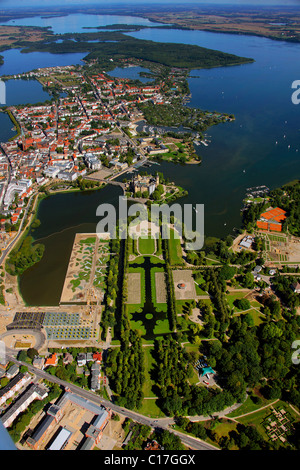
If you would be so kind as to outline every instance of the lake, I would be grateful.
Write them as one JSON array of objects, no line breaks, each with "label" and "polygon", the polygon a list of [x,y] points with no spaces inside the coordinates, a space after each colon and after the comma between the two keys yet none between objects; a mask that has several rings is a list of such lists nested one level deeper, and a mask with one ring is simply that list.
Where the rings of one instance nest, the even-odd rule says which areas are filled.
[{"label": "lake", "polygon": [[109,75],[115,78],[127,78],[133,80],[139,80],[143,83],[148,83],[152,81],[152,79],[148,77],[144,77],[139,74],[142,72],[150,72],[150,70],[144,67],[135,66],[133,67],[116,67],[113,71],[109,72]]},{"label": "lake", "polygon": [[[202,157],[201,165],[184,165],[164,163],[152,169],[161,171],[173,181],[188,190],[188,196],[177,202],[182,203],[205,204],[205,235],[223,237],[241,224],[240,211],[247,187],[263,185],[274,188],[299,177],[299,125],[300,107],[291,103],[291,85],[294,80],[300,79],[299,44],[275,41],[260,37],[193,31],[159,29],[154,26],[128,35],[138,38],[166,42],[193,44],[253,58],[255,63],[238,66],[191,71],[189,82],[192,97],[189,106],[215,111],[234,113],[236,122],[221,124],[208,130],[210,145],[198,147],[197,151]],[[94,231],[96,226],[96,209],[98,201],[117,198],[118,192],[115,187],[97,192],[62,195],[47,199],[40,205],[38,217],[43,222],[35,235],[46,244],[46,251],[42,261],[24,273],[20,281],[20,288],[27,303],[47,305],[57,302],[62,286],[63,273],[67,270],[68,258],[76,231]],[[103,18],[86,15],[70,15],[64,17],[46,20],[53,25],[54,32],[76,32],[82,30],[82,26],[106,25],[128,23],[127,17],[103,15]],[[65,55],[40,54],[39,58],[31,53],[25,55],[27,70],[41,66],[52,56],[59,66]],[[19,66],[10,61],[9,55],[16,51],[3,52],[7,69]],[[14,23],[32,24],[33,19],[23,19]],[[88,211],[74,212],[74,208],[88,207]],[[140,18],[135,18],[131,24],[142,24]],[[69,54],[69,59],[79,60],[76,54]],[[45,20],[36,21],[36,25],[44,26]],[[133,73],[128,69],[122,69],[122,73]],[[37,293],[36,281],[41,288]]]},{"label": "lake", "polygon": [[49,17],[34,16],[30,18],[21,18],[4,22],[0,22],[0,25],[23,26],[34,26],[51,28],[54,34],[74,33],[87,32],[100,26],[108,26],[114,24],[118,24],[139,25],[151,27],[158,24],[145,18],[133,17],[134,16],[112,15],[82,14],[75,14],[77,13],[63,16]]}]

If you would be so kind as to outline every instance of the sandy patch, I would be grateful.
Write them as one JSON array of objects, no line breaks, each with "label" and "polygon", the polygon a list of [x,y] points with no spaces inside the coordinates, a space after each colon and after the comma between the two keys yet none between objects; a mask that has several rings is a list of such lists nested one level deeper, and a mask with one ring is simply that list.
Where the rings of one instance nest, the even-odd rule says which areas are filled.
[{"label": "sandy patch", "polygon": [[196,298],[196,292],[194,280],[192,274],[192,270],[173,270],[173,279],[174,283],[175,295],[176,300],[188,300]]},{"label": "sandy patch", "polygon": [[156,302],[159,303],[166,303],[167,301],[166,281],[164,272],[156,272],[155,275],[155,282],[156,298]]},{"label": "sandy patch", "polygon": [[139,304],[141,301],[141,274],[139,273],[128,273],[128,296],[127,303],[130,304]]}]

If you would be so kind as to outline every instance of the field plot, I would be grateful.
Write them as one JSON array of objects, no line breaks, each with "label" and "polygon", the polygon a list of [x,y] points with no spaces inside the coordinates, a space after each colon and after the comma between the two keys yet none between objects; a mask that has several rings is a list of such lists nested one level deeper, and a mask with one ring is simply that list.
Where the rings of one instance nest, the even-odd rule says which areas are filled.
[{"label": "field plot", "polygon": [[174,283],[175,295],[176,300],[181,300],[196,299],[196,292],[193,274],[192,270],[173,270],[173,279]]},{"label": "field plot", "polygon": [[137,272],[130,272],[132,273],[128,273],[128,296],[127,303],[130,304],[140,304],[141,302],[141,273]]},{"label": "field plot", "polygon": [[109,258],[109,240],[101,240],[94,234],[76,234],[71,255],[60,302],[62,303],[75,302],[85,303],[93,301],[97,303],[103,301],[105,289],[106,269]]},{"label": "field plot", "polygon": [[155,283],[156,299],[156,303],[166,303],[167,301],[166,281],[166,277],[165,272],[156,272],[155,275]]},{"label": "field plot", "polygon": [[284,234],[277,235],[269,233],[264,233],[266,234],[261,234],[265,240],[266,260],[270,262],[271,261],[279,263],[284,262],[289,263],[287,262],[295,263],[300,262],[300,240],[295,237],[289,237]]}]

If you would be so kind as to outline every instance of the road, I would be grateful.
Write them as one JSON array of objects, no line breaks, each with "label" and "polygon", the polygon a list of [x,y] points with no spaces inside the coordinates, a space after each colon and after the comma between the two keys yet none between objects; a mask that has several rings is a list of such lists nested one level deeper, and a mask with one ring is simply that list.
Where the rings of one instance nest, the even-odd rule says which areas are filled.
[{"label": "road", "polygon": [[5,157],[7,162],[8,168],[8,173],[7,177],[5,181],[5,186],[2,191],[2,194],[0,208],[1,212],[3,209],[3,203],[7,188],[11,181],[12,169],[12,165],[8,155],[5,150],[3,146],[0,143],[0,149]]},{"label": "road", "polygon": [[[0,265],[3,263],[7,255],[13,247],[19,238],[22,233],[23,225],[24,223],[27,219],[28,212],[30,207],[32,198],[36,196],[36,194],[35,193],[30,196],[30,197],[22,219],[17,233],[13,240],[12,240],[6,248],[2,251],[0,259]],[[30,218],[27,222],[28,223],[30,222]]]},{"label": "road", "polygon": [[169,426],[174,423],[172,418],[153,419],[138,413],[119,406],[106,399],[99,397],[93,392],[83,389],[80,387],[60,379],[42,370],[36,368],[25,362],[19,361],[13,356],[7,354],[6,358],[20,366],[22,365],[27,367],[29,371],[36,375],[38,377],[57,384],[63,387],[68,387],[70,391],[90,401],[99,405],[102,404],[106,407],[139,423],[149,426],[154,429],[156,428],[165,429],[179,436],[182,442],[193,450],[218,450],[217,448],[197,438],[192,437],[171,428]]}]

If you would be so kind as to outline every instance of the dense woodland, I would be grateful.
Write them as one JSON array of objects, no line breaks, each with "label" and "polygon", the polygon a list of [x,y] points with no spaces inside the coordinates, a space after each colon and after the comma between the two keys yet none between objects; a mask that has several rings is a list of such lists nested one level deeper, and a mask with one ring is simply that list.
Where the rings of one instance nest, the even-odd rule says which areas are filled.
[{"label": "dense woodland", "polygon": [[130,409],[136,408],[137,410],[141,406],[143,398],[142,388],[144,381],[144,356],[141,339],[136,331],[130,330],[129,335],[130,344],[126,345],[122,344],[120,348],[111,348],[109,351],[106,363],[106,372],[110,379],[110,386],[115,393],[114,400],[118,405],[126,407]]},{"label": "dense woodland", "polygon": [[120,348],[111,348],[108,353],[106,363],[106,373],[110,380],[110,384],[111,388],[114,392],[114,401],[120,405],[131,409],[140,407],[142,403],[143,397],[142,387],[145,379],[144,370],[144,355],[142,347],[142,341],[137,331],[131,329],[126,307],[127,295],[127,276],[129,264],[129,253],[128,248],[129,238],[121,241],[115,241],[115,248],[119,247],[121,255],[118,265],[119,272],[118,283],[118,291],[116,297],[116,307],[113,313],[110,309],[110,313],[116,321],[116,334],[120,341]]},{"label": "dense woodland", "polygon": [[[58,43],[49,41],[25,42],[19,42],[18,45],[24,47],[23,52],[31,52],[35,51],[44,52],[66,53],[81,52],[90,52],[85,58],[86,60],[99,59],[101,63],[107,62],[108,67],[111,57],[115,60],[129,57],[148,61],[164,65],[168,67],[175,67],[193,69],[239,64],[253,62],[253,59],[245,58],[193,45],[165,43],[157,43],[152,41],[136,39],[125,35],[119,32],[100,32],[96,33],[88,33],[60,35],[60,39],[65,39],[62,43]],[[94,38],[100,39],[97,43],[86,42]],[[72,41],[74,36],[77,41]]]},{"label": "dense woodland", "polygon": [[20,247],[12,250],[7,261],[6,265],[6,269],[9,274],[16,275],[20,275],[27,269],[31,266],[40,261],[43,255],[45,247],[41,243],[33,245],[33,239],[31,236],[27,236],[22,243]]},{"label": "dense woodland", "polygon": [[213,125],[226,121],[226,115],[213,115],[210,113],[196,109],[190,108],[178,103],[168,104],[162,104],[158,107],[149,101],[144,103],[140,103],[138,107],[143,114],[147,122],[151,125],[157,125],[173,127],[173,126],[177,127],[182,126],[187,127],[194,131],[203,132]]}]

